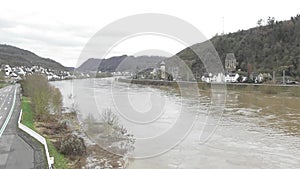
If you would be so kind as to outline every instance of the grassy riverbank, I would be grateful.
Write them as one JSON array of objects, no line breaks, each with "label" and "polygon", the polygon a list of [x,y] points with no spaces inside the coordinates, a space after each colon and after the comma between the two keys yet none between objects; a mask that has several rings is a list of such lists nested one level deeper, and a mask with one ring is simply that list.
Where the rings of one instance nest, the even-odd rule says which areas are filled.
[{"label": "grassy riverbank", "polygon": [[[35,127],[34,118],[33,112],[31,107],[30,100],[28,97],[22,97],[22,111],[23,109],[22,123],[31,129],[35,131],[37,131]],[[69,168],[67,164],[69,164],[68,163],[63,154],[60,154],[53,144],[46,138],[50,155],[51,156],[55,158],[54,168],[59,169],[67,169]]]}]

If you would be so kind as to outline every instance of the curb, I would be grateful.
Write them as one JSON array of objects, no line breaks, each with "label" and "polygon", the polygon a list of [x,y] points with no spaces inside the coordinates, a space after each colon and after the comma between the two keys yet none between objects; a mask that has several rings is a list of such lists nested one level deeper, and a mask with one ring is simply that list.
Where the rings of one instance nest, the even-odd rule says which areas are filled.
[{"label": "curb", "polygon": [[44,149],[43,149],[41,144],[36,140],[30,136],[30,135],[23,131],[19,129],[18,130],[17,132],[19,137],[21,138],[33,149],[34,153],[34,169],[41,169],[45,168],[46,165],[47,167],[45,160],[46,162],[46,159],[44,153]]},{"label": "curb", "polygon": [[[52,169],[52,165],[54,164],[54,157],[50,157],[48,149],[48,145],[47,144],[46,139],[39,134],[34,131],[21,123],[22,113],[23,115],[22,108],[19,115],[18,124],[18,126],[19,130],[20,130],[27,134],[31,137],[35,139],[38,142],[43,145],[44,149],[44,153],[46,156],[48,167],[50,169]],[[38,159],[42,156],[44,156],[40,154],[43,153],[40,151],[38,151],[34,153],[35,155],[34,159],[36,160],[36,158]],[[35,151],[36,145],[32,147]],[[40,160],[38,160],[37,162],[39,165],[40,161]],[[26,139],[26,136],[25,139],[29,141],[31,139]],[[33,145],[35,144],[31,144],[29,145]],[[42,168],[44,167],[42,166],[41,166]]]}]

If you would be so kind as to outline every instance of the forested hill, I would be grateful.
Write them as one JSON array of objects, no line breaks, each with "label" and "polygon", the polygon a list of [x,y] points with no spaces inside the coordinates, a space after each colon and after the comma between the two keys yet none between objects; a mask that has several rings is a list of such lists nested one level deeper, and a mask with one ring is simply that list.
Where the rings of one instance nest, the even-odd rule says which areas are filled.
[{"label": "forested hill", "polygon": [[[277,21],[273,18],[269,17],[266,25],[262,25],[262,20],[258,20],[258,26],[247,30],[242,30],[237,32],[219,36],[215,36],[210,40],[216,49],[224,65],[226,53],[234,53],[238,63],[237,69],[241,69],[243,71],[247,71],[247,67],[251,64],[252,69],[257,72],[269,72],[276,71],[279,73],[281,69],[286,69],[287,76],[288,75],[299,78],[300,72],[300,14],[295,17],[291,17],[291,19],[286,21]],[[180,58],[190,63],[193,72],[203,73],[203,66],[189,47],[177,53]],[[199,43],[194,45],[193,47],[199,47],[203,44]]]},{"label": "forested hill", "polygon": [[43,58],[27,50],[21,49],[13,46],[0,44],[0,65],[3,65],[7,64],[13,66],[25,66],[29,67],[34,66],[43,66],[41,67],[57,70],[67,70],[64,66],[57,62],[51,59],[45,58]]},{"label": "forested hill", "polygon": [[124,55],[122,56],[115,56],[110,58],[104,59],[99,59],[91,58],[87,60],[83,63],[76,69],[77,71],[86,72],[94,71],[111,72],[119,71],[124,72],[134,72],[142,70],[151,67],[153,68],[158,66],[156,65],[167,58],[160,56],[136,56],[138,57]]}]

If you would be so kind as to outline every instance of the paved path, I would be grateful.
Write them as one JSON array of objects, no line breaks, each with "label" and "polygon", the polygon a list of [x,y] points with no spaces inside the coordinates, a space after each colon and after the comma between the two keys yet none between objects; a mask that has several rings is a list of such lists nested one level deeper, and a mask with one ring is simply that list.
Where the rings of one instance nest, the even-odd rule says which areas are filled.
[{"label": "paved path", "polygon": [[20,88],[18,84],[17,85],[13,85],[0,89],[0,169],[29,169],[34,168],[34,153],[33,148],[24,141],[18,134],[17,123],[19,115],[20,109],[20,97],[19,99]]}]

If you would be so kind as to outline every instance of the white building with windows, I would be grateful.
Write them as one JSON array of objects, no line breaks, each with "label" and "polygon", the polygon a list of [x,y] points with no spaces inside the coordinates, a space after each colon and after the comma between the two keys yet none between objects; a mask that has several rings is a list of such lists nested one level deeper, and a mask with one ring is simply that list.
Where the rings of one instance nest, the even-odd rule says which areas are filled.
[{"label": "white building with windows", "polygon": [[210,83],[234,83],[238,82],[238,78],[241,76],[237,73],[225,73],[227,74],[219,73],[214,75],[210,73],[203,75],[201,79],[203,82]]},{"label": "white building with windows", "polygon": [[234,83],[238,82],[239,75],[237,74],[239,73],[230,73],[226,74],[225,78],[225,82],[228,83]]},{"label": "white building with windows", "polygon": [[9,65],[5,65],[4,72],[5,70],[5,76],[9,76],[12,72],[12,70],[10,66]]}]

